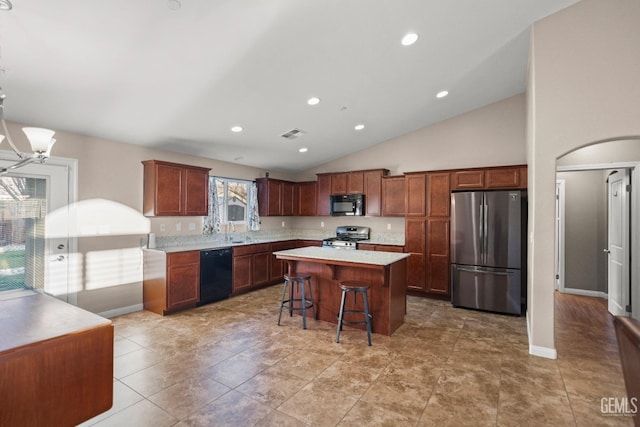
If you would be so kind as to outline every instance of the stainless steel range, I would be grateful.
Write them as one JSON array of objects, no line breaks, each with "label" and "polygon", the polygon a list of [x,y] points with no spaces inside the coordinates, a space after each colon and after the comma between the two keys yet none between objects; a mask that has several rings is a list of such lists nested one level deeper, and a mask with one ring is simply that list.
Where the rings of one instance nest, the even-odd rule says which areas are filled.
[{"label": "stainless steel range", "polygon": [[329,238],[323,240],[322,245],[324,247],[328,247],[340,249],[357,249],[357,241],[369,240],[370,236],[370,227],[352,226],[339,226],[336,230],[336,237]]}]

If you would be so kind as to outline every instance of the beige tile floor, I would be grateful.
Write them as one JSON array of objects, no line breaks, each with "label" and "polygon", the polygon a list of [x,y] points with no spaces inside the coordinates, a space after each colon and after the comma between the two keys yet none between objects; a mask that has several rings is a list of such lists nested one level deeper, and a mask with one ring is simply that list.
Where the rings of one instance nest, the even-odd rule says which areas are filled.
[{"label": "beige tile floor", "polygon": [[526,319],[453,308],[447,302],[409,296],[405,324],[391,337],[373,334],[373,347],[366,346],[366,332],[345,327],[339,344],[335,343],[335,324],[311,321],[303,331],[300,316],[284,317],[281,327],[276,325],[281,287],[276,286],[166,317],[143,311],[115,318],[114,408],[83,425],[110,426],[432,426],[492,426],[547,425],[558,426],[633,425],[631,418],[602,416],[600,398],[626,396],[615,343],[608,325],[583,331],[579,323],[564,322],[555,332],[565,345],[556,361],[528,355]]}]

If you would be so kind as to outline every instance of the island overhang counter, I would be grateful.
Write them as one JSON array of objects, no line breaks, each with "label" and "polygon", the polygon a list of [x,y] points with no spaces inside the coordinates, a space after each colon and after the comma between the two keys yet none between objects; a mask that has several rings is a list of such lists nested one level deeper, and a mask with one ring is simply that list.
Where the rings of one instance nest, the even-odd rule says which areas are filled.
[{"label": "island overhang counter", "polygon": [[[370,286],[368,293],[369,304],[372,315],[372,328],[374,333],[390,335],[403,324],[406,311],[406,259],[410,254],[390,252],[355,250],[344,250],[332,248],[306,247],[274,252],[275,258],[287,261],[289,273],[304,272],[312,274],[312,290],[319,320],[337,323],[337,316],[340,308],[341,292],[338,282],[352,280],[368,282]],[[362,310],[362,302],[359,297],[355,304],[352,298],[347,298],[346,309]],[[307,317],[313,317],[312,310],[307,310]]]}]

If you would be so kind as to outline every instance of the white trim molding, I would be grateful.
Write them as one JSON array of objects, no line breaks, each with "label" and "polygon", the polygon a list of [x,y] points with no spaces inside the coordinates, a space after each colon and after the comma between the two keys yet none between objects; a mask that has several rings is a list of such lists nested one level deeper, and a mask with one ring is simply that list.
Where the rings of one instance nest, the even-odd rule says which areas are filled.
[{"label": "white trim molding", "polygon": [[567,288],[565,287],[563,291],[559,291],[563,293],[570,294],[584,296],[601,298],[607,300],[609,295],[605,292],[600,291],[586,290],[574,288]]},{"label": "white trim molding", "polygon": [[555,348],[551,348],[538,346],[531,344],[531,334],[529,316],[526,317],[527,330],[529,346],[529,354],[540,357],[551,359],[557,359],[557,352]]}]

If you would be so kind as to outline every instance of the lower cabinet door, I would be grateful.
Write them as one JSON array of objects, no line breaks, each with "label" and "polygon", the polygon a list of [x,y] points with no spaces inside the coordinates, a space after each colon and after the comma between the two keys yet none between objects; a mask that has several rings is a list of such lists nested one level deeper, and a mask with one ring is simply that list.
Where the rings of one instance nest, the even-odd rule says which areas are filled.
[{"label": "lower cabinet door", "polygon": [[167,297],[167,307],[169,310],[193,305],[194,307],[199,298],[199,269],[197,264],[171,267],[168,270]]},{"label": "lower cabinet door", "polygon": [[270,282],[270,266],[272,254],[269,252],[264,253],[253,254],[253,284],[256,286],[264,284]]},{"label": "lower cabinet door", "polygon": [[253,255],[234,256],[233,263],[233,292],[235,293],[250,289],[252,282],[252,263]]}]

